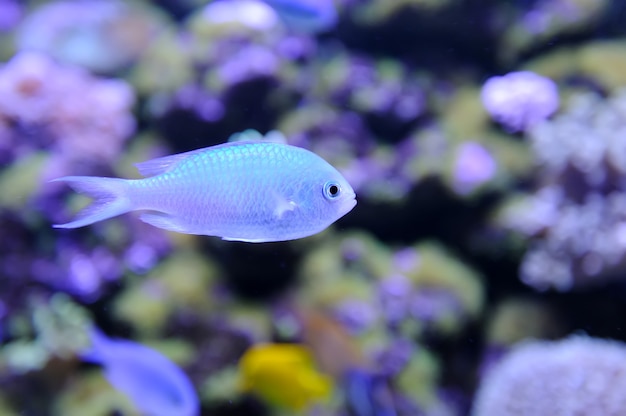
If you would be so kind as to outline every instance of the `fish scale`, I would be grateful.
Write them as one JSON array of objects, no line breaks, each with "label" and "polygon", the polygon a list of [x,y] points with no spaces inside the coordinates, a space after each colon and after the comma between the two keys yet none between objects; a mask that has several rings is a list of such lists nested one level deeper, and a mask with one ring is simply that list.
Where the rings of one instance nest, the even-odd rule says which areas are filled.
[{"label": "fish scale", "polygon": [[308,150],[285,144],[260,141],[228,143],[161,158],[137,164],[138,169],[147,178],[131,180],[126,179],[71,176],[57,179],[94,198],[94,202],[72,222],[54,226],[58,228],[74,228],[87,225],[131,211],[147,211],[140,215],[141,220],[158,227],[182,233],[218,236],[224,239],[251,242],[282,241],[305,237],[321,231],[351,210],[356,204],[355,193],[344,177],[326,161]]}]

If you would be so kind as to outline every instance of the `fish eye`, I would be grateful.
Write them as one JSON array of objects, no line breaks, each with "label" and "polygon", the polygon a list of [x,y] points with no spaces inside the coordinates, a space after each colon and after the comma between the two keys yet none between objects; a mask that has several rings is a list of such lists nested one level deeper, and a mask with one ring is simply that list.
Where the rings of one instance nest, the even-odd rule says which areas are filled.
[{"label": "fish eye", "polygon": [[325,198],[329,199],[330,200],[334,199],[338,197],[341,191],[339,184],[333,181],[329,181],[324,185],[324,189],[323,190]]}]

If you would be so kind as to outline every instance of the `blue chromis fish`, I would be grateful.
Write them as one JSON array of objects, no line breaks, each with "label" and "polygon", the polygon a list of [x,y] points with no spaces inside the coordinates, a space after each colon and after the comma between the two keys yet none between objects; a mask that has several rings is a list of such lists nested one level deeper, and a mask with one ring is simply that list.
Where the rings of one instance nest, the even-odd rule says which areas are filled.
[{"label": "blue chromis fish", "polygon": [[199,402],[195,391],[190,381],[181,369],[164,356],[155,350],[135,342],[120,340],[110,339],[97,328],[90,329],[91,347],[79,354],[82,360],[95,363],[103,366],[105,376],[110,384],[129,398],[142,415],[157,416],[199,416]]},{"label": "blue chromis fish", "polygon": [[325,31],[330,29],[336,25],[338,20],[337,10],[333,0],[261,0],[272,7],[291,29],[302,32],[311,33],[316,33]]},{"label": "blue chromis fish", "polygon": [[343,377],[343,388],[345,392],[345,396],[346,404],[352,415],[357,416],[398,416],[395,410],[394,401],[389,385],[383,376],[377,375],[368,370],[355,368],[346,372]]},{"label": "blue chromis fish", "polygon": [[218,236],[225,240],[252,242],[268,242],[298,239],[318,233],[349,212],[356,204],[355,192],[342,175],[322,158],[305,149],[285,144],[262,141],[228,143],[147,161],[136,165],[144,179],[128,179],[74,176],[63,177],[53,180],[67,183],[77,191],[89,195],[94,199],[93,203],[78,214],[75,220],[68,223],[53,225],[57,228],[77,228],[135,210],[147,210],[140,215],[141,220],[159,228],[187,234]]}]

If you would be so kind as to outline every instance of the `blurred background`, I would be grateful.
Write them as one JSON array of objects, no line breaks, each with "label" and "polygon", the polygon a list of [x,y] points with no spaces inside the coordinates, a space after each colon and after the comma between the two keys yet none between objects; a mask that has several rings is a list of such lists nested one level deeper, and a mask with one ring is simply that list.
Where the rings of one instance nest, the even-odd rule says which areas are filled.
[{"label": "blurred background", "polygon": [[[209,415],[413,416],[626,415],[626,96],[626,2],[615,0],[166,0],[157,1],[87,0],[39,1],[0,0],[0,415],[46,416]],[[312,150],[341,171],[357,192],[358,206],[321,234],[291,242],[251,244],[167,232],[147,225],[133,213],[71,231],[51,228],[66,221],[89,200],[49,180],[69,174],[139,178],[132,163],[222,143],[241,131],[252,137],[282,134],[288,143]],[[149,372],[132,368],[137,354],[152,359]],[[86,356],[98,344],[98,359]]]}]

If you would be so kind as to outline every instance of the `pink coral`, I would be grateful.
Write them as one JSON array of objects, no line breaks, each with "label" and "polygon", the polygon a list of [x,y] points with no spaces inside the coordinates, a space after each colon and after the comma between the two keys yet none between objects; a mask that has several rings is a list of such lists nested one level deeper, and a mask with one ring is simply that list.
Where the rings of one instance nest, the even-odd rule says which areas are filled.
[{"label": "pink coral", "polygon": [[559,94],[555,83],[550,79],[529,71],[519,71],[488,79],[482,88],[481,97],[483,105],[492,118],[502,124],[508,129],[515,132],[526,130],[537,123],[546,119],[559,108]]},{"label": "pink coral", "polygon": [[[17,55],[10,61],[0,67],[0,122],[6,119],[5,125],[13,125],[29,131],[39,131],[38,137],[31,142],[43,147],[50,147],[65,158],[72,159],[76,156],[82,159],[112,160],[117,156],[122,144],[134,131],[135,121],[130,111],[135,99],[134,90],[123,80],[98,78],[79,68],[60,65],[45,55],[32,52],[24,52]],[[21,140],[16,133],[12,140]]]}]

